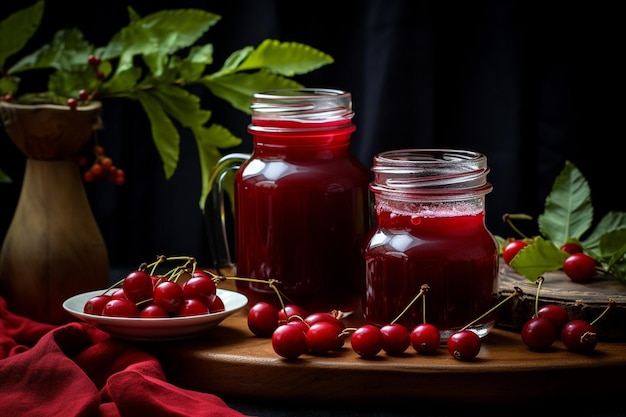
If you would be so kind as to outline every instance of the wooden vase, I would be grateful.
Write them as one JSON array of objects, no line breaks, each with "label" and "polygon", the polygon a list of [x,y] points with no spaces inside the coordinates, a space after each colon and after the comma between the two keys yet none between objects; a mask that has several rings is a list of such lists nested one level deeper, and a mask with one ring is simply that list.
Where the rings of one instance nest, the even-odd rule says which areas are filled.
[{"label": "wooden vase", "polygon": [[61,324],[70,320],[70,316],[62,308],[63,301],[76,294],[106,287],[109,279],[109,264],[106,246],[89,204],[76,158],[89,140],[95,129],[101,128],[101,103],[97,102],[74,109],[58,105],[22,105],[0,102],[0,118],[9,136],[27,158],[22,187],[15,213],[4,240],[0,254],[0,294],[6,301],[11,311],[40,322]]}]

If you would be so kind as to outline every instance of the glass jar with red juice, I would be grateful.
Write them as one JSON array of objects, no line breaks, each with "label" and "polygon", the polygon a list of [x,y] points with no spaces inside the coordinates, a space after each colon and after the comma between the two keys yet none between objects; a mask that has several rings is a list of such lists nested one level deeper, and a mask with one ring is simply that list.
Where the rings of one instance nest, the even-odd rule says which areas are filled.
[{"label": "glass jar with red juice", "polygon": [[[415,297],[423,286],[427,289],[419,302],[414,303],[398,322],[411,329],[424,321],[438,326],[443,342],[453,333],[476,319],[491,308],[497,300],[498,282],[498,253],[496,241],[485,225],[485,195],[493,189],[486,179],[488,171],[486,156],[472,151],[441,149],[409,149],[385,152],[375,156],[373,165],[374,179],[370,186],[375,198],[376,223],[368,237],[365,250],[366,274],[366,288],[364,298],[364,313],[368,322],[378,325],[388,324],[398,316]],[[487,334],[494,325],[496,318],[493,312],[471,326],[481,337]]]},{"label": "glass jar with red juice", "polygon": [[[253,135],[253,153],[241,165],[235,174],[234,191],[235,212],[234,221],[237,276],[261,280],[277,279],[279,290],[288,298],[283,301],[297,304],[311,312],[339,310],[347,315],[360,308],[363,285],[363,243],[369,228],[368,186],[370,178],[367,168],[352,156],[349,150],[351,135],[354,130],[351,93],[328,89],[292,89],[261,92],[254,95],[252,105],[252,122],[247,130]],[[235,287],[249,298],[249,306],[263,300],[279,306],[277,294],[266,283],[238,280]]]}]

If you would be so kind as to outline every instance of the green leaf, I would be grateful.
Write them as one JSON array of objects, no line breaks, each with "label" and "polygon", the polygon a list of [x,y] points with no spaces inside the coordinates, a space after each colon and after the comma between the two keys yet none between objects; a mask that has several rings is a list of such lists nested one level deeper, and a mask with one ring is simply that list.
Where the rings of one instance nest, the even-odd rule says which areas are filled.
[{"label": "green leaf", "polygon": [[36,32],[42,19],[44,10],[44,0],[39,0],[33,5],[18,11],[9,16],[0,23],[0,69],[4,68],[5,63],[7,58],[19,52]]},{"label": "green leaf", "polygon": [[536,237],[533,241],[519,251],[515,257],[511,260],[510,265],[514,270],[534,283],[544,272],[555,271],[561,269],[565,260],[568,256],[567,252],[562,251],[551,242],[543,239],[542,237]]},{"label": "green leaf", "polygon": [[161,157],[166,179],[170,179],[175,171],[179,160],[180,135],[170,118],[166,114],[159,100],[149,93],[140,91],[135,96],[140,102],[150,121],[153,140]]},{"label": "green leaf", "polygon": [[600,239],[599,252],[599,256],[604,259],[605,258],[610,258],[617,254],[622,252],[623,248],[626,244],[626,228],[622,228],[604,233]]},{"label": "green leaf", "polygon": [[188,56],[184,59],[180,61],[179,68],[181,76],[186,82],[199,79],[203,74],[207,65],[210,65],[213,61],[213,47],[211,44],[207,44],[200,47],[192,47]]},{"label": "green leaf", "polygon": [[600,240],[604,234],[619,229],[626,228],[626,212],[609,212],[604,216],[586,239],[581,242],[585,250],[596,253],[599,253],[600,249]]},{"label": "green leaf", "polygon": [[253,94],[259,91],[280,88],[302,88],[302,85],[296,81],[263,71],[259,71],[254,73],[239,73],[217,77],[207,76],[201,79],[202,84],[210,90],[214,95],[228,101],[235,108],[245,113],[250,114],[250,106]]},{"label": "green leaf", "polygon": [[565,166],[554,182],[551,192],[545,200],[545,211],[538,218],[539,228],[543,236],[552,241],[557,247],[566,242],[569,237],[579,239],[591,226],[593,219],[593,208],[590,195],[591,191],[588,183],[579,171],[570,161],[566,161]]},{"label": "green leaf", "polygon": [[[117,72],[105,82],[100,89],[101,94],[108,95],[113,95],[117,92],[124,92],[133,89],[139,81],[142,75],[142,70],[138,67],[131,67],[124,71]],[[103,61],[104,63],[109,61]]]},{"label": "green leaf", "polygon": [[161,106],[167,114],[179,122],[185,127],[194,128],[200,127],[210,119],[211,112],[207,110],[202,110],[200,106],[200,98],[181,88],[166,85],[154,90],[150,90],[149,94],[159,101]]},{"label": "green leaf", "polygon": [[59,70],[70,70],[78,66],[87,67],[87,61],[90,54],[93,53],[94,48],[89,42],[85,41],[82,32],[75,28],[74,29],[60,30],[56,32],[51,42],[43,46],[34,52],[24,57],[11,67],[10,72],[18,72],[37,69],[50,68],[55,68]]},{"label": "green leaf", "polygon": [[334,62],[332,57],[310,46],[295,42],[281,42],[277,40],[266,39],[252,52],[247,57],[239,66],[236,70],[241,71],[259,69],[263,68],[275,73],[290,77],[299,74],[304,74],[323,66]]},{"label": "green leaf", "polygon": [[136,55],[157,56],[150,60],[151,71],[158,75],[161,71],[160,67],[168,55],[172,54],[181,49],[192,46],[207,30],[221,19],[219,15],[198,9],[179,9],[158,11],[140,19],[133,19],[126,28],[121,29],[119,38],[113,37],[115,43],[120,42],[122,51],[120,61],[121,70],[133,65],[132,57]]}]

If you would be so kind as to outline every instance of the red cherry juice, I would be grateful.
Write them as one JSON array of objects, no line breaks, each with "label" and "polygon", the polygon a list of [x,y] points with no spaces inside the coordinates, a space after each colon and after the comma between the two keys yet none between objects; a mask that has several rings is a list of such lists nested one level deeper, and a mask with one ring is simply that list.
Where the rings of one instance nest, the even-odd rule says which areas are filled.
[{"label": "red cherry juice", "polygon": [[[398,321],[411,329],[423,320],[421,303],[425,301],[426,321],[438,327],[444,341],[456,329],[463,327],[490,309],[496,303],[497,289],[498,258],[496,242],[484,224],[484,211],[467,206],[462,208],[462,203],[455,203],[455,212],[450,212],[443,203],[440,207],[425,213],[422,209],[404,211],[382,204],[377,204],[377,224],[372,232],[365,252],[366,266],[366,292],[364,304],[364,312],[368,321],[378,325],[387,324],[401,312],[419,292],[424,283],[430,288]],[[493,324],[495,318],[493,314],[478,322]]]},{"label": "red cherry juice", "polygon": [[[369,174],[366,168],[349,154],[349,139],[354,126],[344,121],[342,127],[316,123],[312,132],[302,130],[279,133],[271,129],[250,130],[254,137],[254,153],[237,172],[235,180],[235,202],[236,260],[238,276],[265,280],[275,279],[280,282],[278,288],[288,297],[288,301],[299,305],[312,312],[339,310],[349,313],[361,307],[364,262],[362,249],[365,236],[369,229],[368,188]],[[279,306],[277,295],[267,284],[243,281],[236,281],[237,289],[249,298],[249,306],[263,300]],[[293,123],[271,121],[270,125],[275,128],[292,127]],[[263,125],[263,121],[253,119],[254,124]]]}]

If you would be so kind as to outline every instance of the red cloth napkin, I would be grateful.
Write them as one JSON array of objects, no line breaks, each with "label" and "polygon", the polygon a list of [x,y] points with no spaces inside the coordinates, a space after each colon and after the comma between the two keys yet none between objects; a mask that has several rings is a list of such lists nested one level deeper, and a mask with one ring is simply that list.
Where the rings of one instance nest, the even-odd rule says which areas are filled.
[{"label": "red cloth napkin", "polygon": [[71,416],[134,417],[142,415],[153,417],[168,416],[195,416],[246,417],[215,395],[182,389],[167,382],[163,369],[155,357],[139,349],[130,343],[116,339],[88,324],[75,322],[59,326],[36,322],[10,312],[4,299],[0,296],[0,416],[16,417],[21,416],[36,417]]}]

